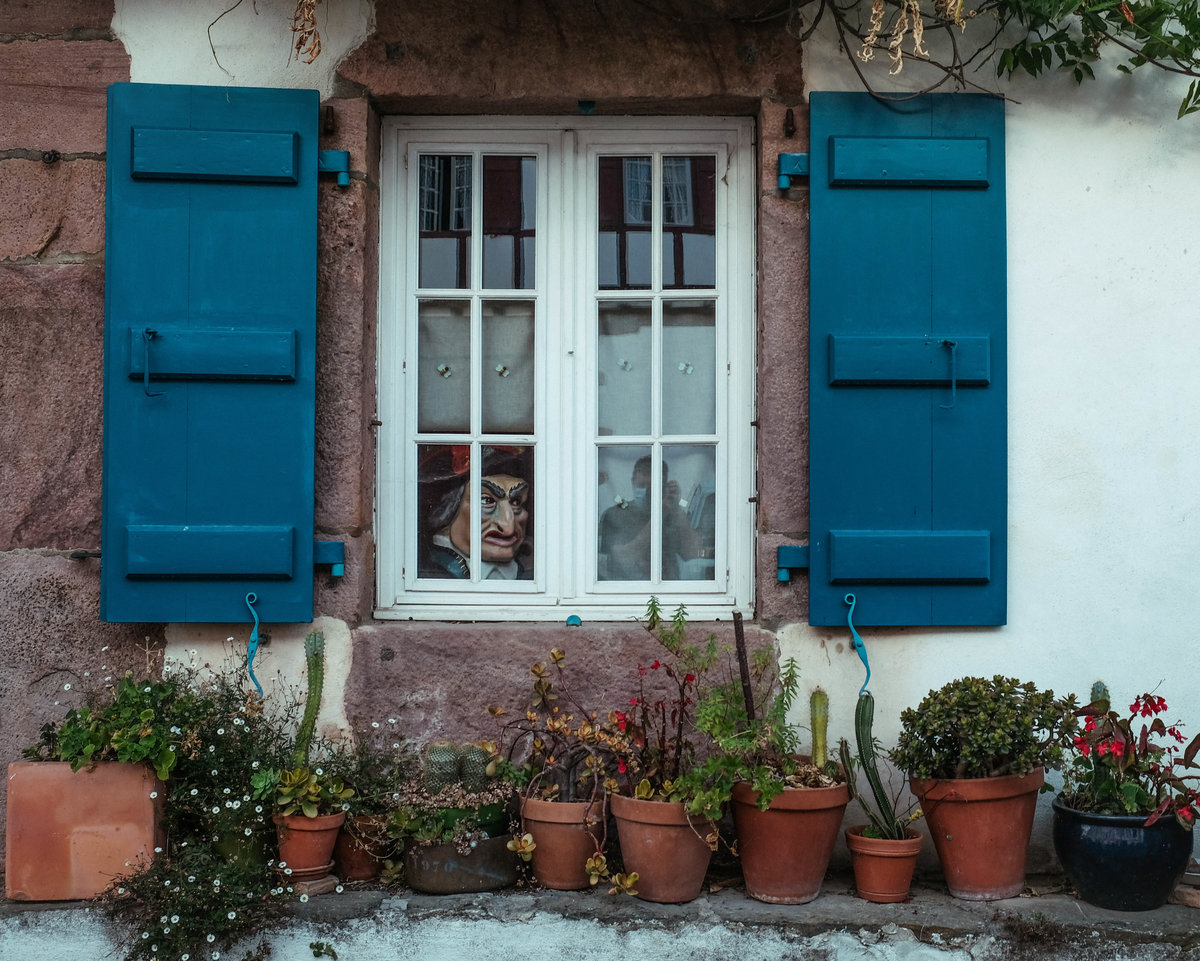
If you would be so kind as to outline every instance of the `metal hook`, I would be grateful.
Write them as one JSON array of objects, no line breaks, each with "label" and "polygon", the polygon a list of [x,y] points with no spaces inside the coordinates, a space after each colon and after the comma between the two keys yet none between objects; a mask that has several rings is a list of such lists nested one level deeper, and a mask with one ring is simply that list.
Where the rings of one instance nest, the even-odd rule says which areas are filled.
[{"label": "metal hook", "polygon": [[848,626],[852,636],[854,647],[866,670],[866,677],[859,693],[860,697],[867,689],[871,675],[871,671],[865,644],[855,627],[853,623],[853,616],[856,599],[854,593],[847,593],[844,597],[844,601],[850,608],[847,615]]},{"label": "metal hook", "polygon": [[159,335],[156,330],[149,328],[145,328],[142,333],[144,345],[144,359],[143,382],[144,392],[147,397],[162,396],[165,392],[153,391],[150,390],[150,342]]},{"label": "metal hook", "polygon": [[942,346],[950,348],[950,369],[951,393],[950,404],[946,404],[938,405],[943,409],[953,409],[956,404],[956,354],[957,344],[955,340],[943,339],[941,342]]},{"label": "metal hook", "polygon": [[245,598],[245,602],[254,620],[254,625],[248,642],[248,673],[258,693],[259,700],[264,700],[263,688],[254,673],[253,668],[253,663],[259,642],[259,628],[260,624],[259,617],[253,606],[258,600],[257,595],[253,592],[248,592]]}]

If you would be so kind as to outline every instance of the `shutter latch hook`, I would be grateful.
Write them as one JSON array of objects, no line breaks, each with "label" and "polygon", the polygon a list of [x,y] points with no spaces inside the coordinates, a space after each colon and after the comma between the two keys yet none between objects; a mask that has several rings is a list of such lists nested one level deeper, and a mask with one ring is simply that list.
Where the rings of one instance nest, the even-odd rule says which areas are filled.
[{"label": "shutter latch hook", "polygon": [[259,641],[259,617],[253,606],[258,600],[257,595],[253,592],[248,592],[245,597],[245,602],[253,618],[254,624],[248,643],[248,659],[247,668],[250,678],[256,689],[260,700],[264,699],[263,689],[253,670],[253,664]]},{"label": "shutter latch hook", "polygon": [[871,671],[865,644],[855,627],[853,621],[853,615],[857,597],[852,593],[847,593],[844,597],[844,603],[850,607],[847,616],[847,623],[852,636],[854,647],[866,670],[866,677],[859,693],[860,697],[867,689],[871,675]]},{"label": "shutter latch hook", "polygon": [[158,336],[158,332],[150,328],[145,328],[142,333],[144,345],[144,359],[143,380],[144,392],[147,397],[162,396],[164,392],[150,390],[150,344],[153,339]]},{"label": "shutter latch hook", "polygon": [[949,339],[944,339],[940,342],[942,346],[949,348],[950,352],[950,384],[951,390],[950,403],[939,405],[942,409],[953,409],[956,404],[956,356],[957,342]]}]

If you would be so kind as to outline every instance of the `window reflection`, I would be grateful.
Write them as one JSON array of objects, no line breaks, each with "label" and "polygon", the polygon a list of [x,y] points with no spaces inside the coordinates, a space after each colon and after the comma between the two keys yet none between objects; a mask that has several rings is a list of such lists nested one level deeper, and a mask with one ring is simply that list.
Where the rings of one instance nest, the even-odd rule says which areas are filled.
[{"label": "window reflection", "polygon": [[535,267],[536,179],[536,161],[534,157],[505,156],[485,156],[482,161],[483,182],[483,283],[485,287],[495,289],[529,289],[534,287]]},{"label": "window reflection", "polygon": [[421,287],[463,289],[470,285],[470,268],[472,156],[466,155],[421,155],[418,162],[419,232],[419,282]]}]

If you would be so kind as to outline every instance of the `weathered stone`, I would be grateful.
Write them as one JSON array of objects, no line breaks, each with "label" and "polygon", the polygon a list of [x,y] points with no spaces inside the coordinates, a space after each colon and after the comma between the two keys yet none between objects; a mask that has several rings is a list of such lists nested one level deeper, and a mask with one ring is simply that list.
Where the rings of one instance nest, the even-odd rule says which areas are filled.
[{"label": "weathered stone", "polygon": [[57,37],[83,30],[107,30],[111,27],[115,8],[114,0],[55,0],[51,4],[41,0],[5,0],[0,18],[0,35],[13,36]]},{"label": "weathered stone", "polygon": [[5,124],[0,125],[0,149],[23,148],[38,150],[57,150],[65,154],[79,152],[103,153],[105,148],[106,88],[110,83],[130,80],[129,57],[121,43],[114,41],[85,41],[39,40],[0,44],[0,101],[6,108]]},{"label": "weathered stone", "polygon": [[[339,74],[370,89],[375,99],[388,110],[482,112],[482,102],[488,112],[576,113],[580,99],[595,101],[599,114],[613,110],[654,113],[670,103],[673,112],[746,113],[769,91],[782,100],[797,99],[801,91],[800,43],[786,32],[783,22],[658,15],[644,8],[631,17],[627,5],[607,0],[581,5],[570,0],[498,6],[483,27],[470,0],[378,5],[376,35],[339,65]],[[403,55],[397,57],[396,43],[404,43]]]},{"label": "weathered stone", "polygon": [[[638,694],[638,664],[648,666],[664,656],[662,648],[638,624],[566,627],[560,624],[461,624],[402,622],[378,622],[353,632],[354,667],[346,689],[346,713],[355,731],[369,728],[370,722],[395,717],[398,731],[420,743],[442,737],[458,740],[498,737],[500,724],[485,709],[494,704],[519,713],[529,707],[533,678],[529,669],[535,662],[547,662],[551,648],[564,649],[570,688],[582,707],[606,717],[609,710],[628,706],[630,697]],[[711,629],[723,643],[733,647],[733,628],[729,622],[693,625],[692,643],[700,643]],[[747,624],[746,636],[749,647],[773,646],[774,636]],[[731,655],[715,668],[722,672],[735,662]]]},{"label": "weathered stone", "polygon": [[12,158],[0,161],[0,195],[6,199],[0,207],[0,260],[20,258],[51,258],[60,254],[95,254],[103,252],[105,232],[105,165],[99,161],[79,159],[48,164],[37,161]]},{"label": "weathered stone", "polygon": [[372,613],[374,601],[374,540],[368,532],[355,537],[343,531],[327,531],[318,527],[316,540],[341,540],[345,545],[345,574],[339,578],[332,577],[328,568],[318,568],[314,583],[314,615],[338,618],[355,628]]},{"label": "weathered stone", "polygon": [[57,266],[0,266],[0,408],[6,413],[0,420],[0,489],[5,492],[5,509],[0,512],[0,550],[21,547],[58,548],[96,547],[99,542],[103,328],[103,272],[100,266],[77,264]]}]

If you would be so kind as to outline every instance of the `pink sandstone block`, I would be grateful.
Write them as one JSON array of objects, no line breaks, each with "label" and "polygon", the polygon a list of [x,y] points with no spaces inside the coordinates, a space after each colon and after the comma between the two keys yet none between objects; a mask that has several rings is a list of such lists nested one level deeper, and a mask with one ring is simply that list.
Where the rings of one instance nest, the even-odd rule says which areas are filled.
[{"label": "pink sandstone block", "polygon": [[18,761],[8,766],[6,837],[6,898],[18,901],[50,901],[94,898],[103,892],[115,878],[154,858],[154,849],[165,844],[163,817],[165,791],[151,770],[144,765],[106,761],[75,773],[66,762]]}]

